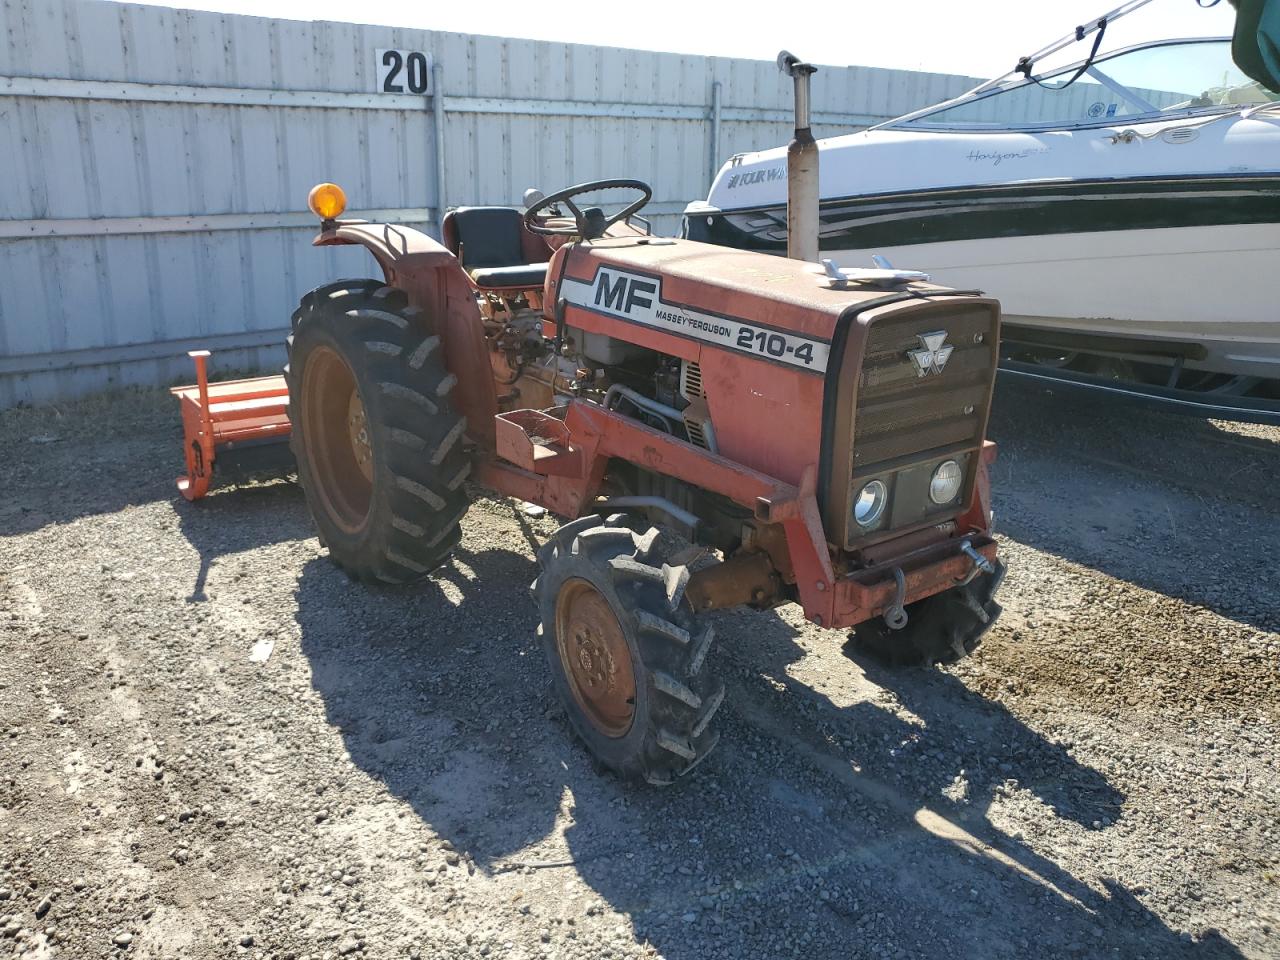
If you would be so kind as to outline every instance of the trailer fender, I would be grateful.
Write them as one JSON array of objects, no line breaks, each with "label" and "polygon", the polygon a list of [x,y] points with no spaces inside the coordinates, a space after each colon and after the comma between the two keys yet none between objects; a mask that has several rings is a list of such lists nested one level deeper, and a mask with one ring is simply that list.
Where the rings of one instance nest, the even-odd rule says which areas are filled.
[{"label": "trailer fender", "polygon": [[414,228],[390,224],[339,221],[327,223],[313,241],[314,246],[361,245],[368,249],[381,268],[387,284],[405,291],[411,304],[422,309],[433,325],[432,332],[440,338],[446,368],[458,379],[452,397],[457,410],[467,419],[468,434],[487,448],[492,448],[497,401],[480,314],[472,288],[457,258],[440,243]]}]

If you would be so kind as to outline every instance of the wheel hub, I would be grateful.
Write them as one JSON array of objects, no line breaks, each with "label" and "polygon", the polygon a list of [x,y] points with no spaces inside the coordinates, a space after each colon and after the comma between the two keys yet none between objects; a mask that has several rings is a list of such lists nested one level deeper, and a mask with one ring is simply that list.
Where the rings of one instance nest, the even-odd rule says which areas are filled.
[{"label": "wheel hub", "polygon": [[300,395],[297,399],[299,417],[305,439],[305,455],[321,508],[333,523],[346,533],[356,533],[365,525],[371,508],[374,471],[374,451],[365,409],[353,370],[341,354],[329,345],[320,345],[311,352],[303,369]]},{"label": "wheel hub", "polygon": [[599,731],[609,737],[622,737],[630,728],[634,717],[636,688],[630,653],[622,627],[606,599],[596,588],[585,580],[572,579],[562,587],[557,602],[556,640],[558,653],[575,700],[586,716]]},{"label": "wheel hub", "polygon": [[373,469],[372,450],[364,407],[358,391],[352,390],[348,401],[347,420],[348,432],[353,454],[357,464],[367,480],[373,481]]}]

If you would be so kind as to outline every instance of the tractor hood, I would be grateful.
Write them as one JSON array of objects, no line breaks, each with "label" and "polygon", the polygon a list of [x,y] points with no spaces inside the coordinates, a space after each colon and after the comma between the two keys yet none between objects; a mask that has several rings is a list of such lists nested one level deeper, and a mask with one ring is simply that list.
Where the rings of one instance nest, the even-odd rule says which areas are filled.
[{"label": "tractor hood", "polygon": [[560,298],[571,308],[637,325],[645,330],[704,345],[717,346],[817,374],[825,373],[831,344],[839,319],[849,311],[857,312],[875,302],[942,290],[925,284],[900,285],[891,289],[870,285],[853,285],[837,290],[825,284],[821,265],[685,240],[661,238],[625,238],[575,245],[559,250],[548,273],[548,311]]}]

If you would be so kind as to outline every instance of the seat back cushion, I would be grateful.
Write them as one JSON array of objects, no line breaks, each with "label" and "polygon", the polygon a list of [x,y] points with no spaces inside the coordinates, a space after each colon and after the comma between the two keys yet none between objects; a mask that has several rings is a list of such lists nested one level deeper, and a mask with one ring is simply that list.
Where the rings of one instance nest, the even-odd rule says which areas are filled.
[{"label": "seat back cushion", "polygon": [[502,207],[461,207],[452,212],[451,216],[460,246],[462,263],[466,268],[511,266],[524,263],[522,244],[522,214],[517,209]]}]

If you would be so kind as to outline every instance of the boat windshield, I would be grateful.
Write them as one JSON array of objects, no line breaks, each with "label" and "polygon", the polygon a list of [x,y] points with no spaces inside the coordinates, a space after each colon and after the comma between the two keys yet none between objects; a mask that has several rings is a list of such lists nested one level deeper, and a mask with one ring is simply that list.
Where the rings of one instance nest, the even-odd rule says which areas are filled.
[{"label": "boat windshield", "polygon": [[1072,83],[1080,63],[1037,77],[1038,83],[1018,75],[934,107],[891,121],[888,126],[941,129],[1038,129],[1071,127],[1239,109],[1279,101],[1279,96],[1248,77],[1233,63],[1229,38],[1169,41],[1129,48],[1097,59]]}]

